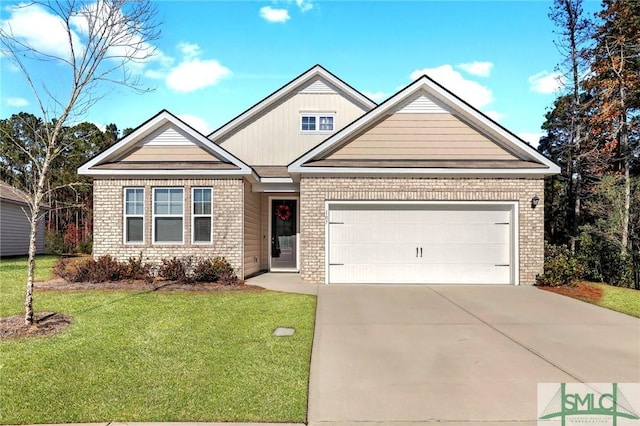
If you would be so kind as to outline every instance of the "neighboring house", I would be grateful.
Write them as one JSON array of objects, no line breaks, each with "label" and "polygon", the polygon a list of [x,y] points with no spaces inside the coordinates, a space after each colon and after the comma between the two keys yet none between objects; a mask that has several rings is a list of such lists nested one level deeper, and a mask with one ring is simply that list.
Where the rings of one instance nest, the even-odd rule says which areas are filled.
[{"label": "neighboring house", "polygon": [[94,179],[94,256],[110,254],[122,259],[140,254],[151,261],[181,255],[225,256],[243,278],[262,271],[298,271],[303,281],[311,283],[451,283],[534,284],[536,274],[543,272],[543,177],[558,173],[560,168],[520,139],[425,75],[378,105],[323,68],[316,65],[206,137],[164,110],[78,170]]},{"label": "neighboring house", "polygon": [[[26,193],[0,180],[0,257],[23,255],[27,255],[29,250],[29,241],[31,225],[30,218],[31,210],[28,203],[29,197]],[[44,218],[38,222],[38,228],[36,238],[36,254],[44,253],[45,249],[45,235]]]}]

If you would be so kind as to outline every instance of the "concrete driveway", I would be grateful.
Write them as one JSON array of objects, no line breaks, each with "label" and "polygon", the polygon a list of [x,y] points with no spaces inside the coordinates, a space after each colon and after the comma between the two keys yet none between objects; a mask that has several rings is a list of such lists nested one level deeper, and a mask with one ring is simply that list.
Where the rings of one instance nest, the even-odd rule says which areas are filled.
[{"label": "concrete driveway", "polygon": [[423,286],[329,285],[319,287],[316,325],[311,370],[308,420],[310,425],[334,424],[423,424],[445,422],[468,425],[535,425],[537,417],[537,383],[582,382],[617,383],[640,382],[640,320],[635,318],[531,287],[499,286]]}]

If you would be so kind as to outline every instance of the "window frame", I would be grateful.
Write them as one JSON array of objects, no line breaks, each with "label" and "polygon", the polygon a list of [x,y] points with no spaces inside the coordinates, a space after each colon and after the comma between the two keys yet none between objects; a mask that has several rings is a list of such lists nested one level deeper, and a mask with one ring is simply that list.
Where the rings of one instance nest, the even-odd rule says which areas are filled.
[{"label": "window frame", "polygon": [[[212,187],[204,187],[199,186],[191,188],[191,243],[194,245],[213,245],[213,221],[214,195],[213,197],[214,192]],[[196,190],[208,190],[210,193],[210,214],[196,214],[195,202],[195,194]],[[196,235],[195,230],[195,218],[210,218],[210,226],[209,241],[196,241],[195,238]]]},{"label": "window frame", "polygon": [[[300,112],[299,129],[302,134],[329,134],[335,132],[336,126],[336,121],[335,112]],[[307,130],[303,129],[303,123],[306,118],[314,118],[315,122],[315,130]],[[321,122],[322,118],[330,118],[332,123],[332,130],[320,130]]]},{"label": "window frame", "polygon": [[[185,188],[181,187],[154,187],[152,190],[152,203],[151,207],[152,219],[152,240],[153,244],[162,245],[184,245],[185,227]],[[181,214],[156,214],[156,195],[158,190],[180,190],[182,193],[181,206],[182,204],[182,210]],[[177,218],[179,217],[182,221],[181,232],[181,241],[158,241],[156,238],[156,218]]]},{"label": "window frame", "polygon": [[[146,243],[145,242],[145,187],[134,186],[132,187],[123,187],[123,207],[122,211],[123,215],[123,243],[127,245],[138,245]],[[138,190],[142,191],[142,214],[127,214],[127,195],[129,190]],[[128,231],[127,220],[130,218],[142,218],[142,240],[130,241],[128,239],[129,234]]]}]

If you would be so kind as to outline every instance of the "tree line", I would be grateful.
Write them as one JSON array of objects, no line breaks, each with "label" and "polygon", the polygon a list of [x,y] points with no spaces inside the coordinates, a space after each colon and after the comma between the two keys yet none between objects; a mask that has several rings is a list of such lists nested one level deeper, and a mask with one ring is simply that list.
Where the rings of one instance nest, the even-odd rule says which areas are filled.
[{"label": "tree line", "polygon": [[[125,129],[121,132],[115,124],[108,124],[103,131],[93,123],[83,122],[70,126],[63,126],[61,132],[61,151],[51,162],[50,168],[54,171],[48,174],[45,183],[46,196],[43,203],[47,207],[44,212],[46,249],[50,253],[91,252],[93,223],[92,198],[92,186],[89,178],[77,176],[77,168],[112,145],[121,137],[130,133],[133,129]],[[48,123],[32,114],[22,112],[0,120],[0,180],[31,194],[31,187],[37,180],[39,170],[37,165],[41,163],[45,154],[45,148],[41,142],[45,133],[55,126],[55,120]]]},{"label": "tree line", "polygon": [[545,235],[547,243],[566,246],[580,266],[579,274],[586,278],[639,289],[640,249],[640,0],[604,0],[600,11],[589,17],[583,12],[583,0],[555,0],[549,15],[556,27],[556,44],[564,59],[558,67],[566,90],[559,95],[548,112],[542,127],[548,134],[540,140],[539,151],[561,166],[561,174],[547,179],[545,185]]}]

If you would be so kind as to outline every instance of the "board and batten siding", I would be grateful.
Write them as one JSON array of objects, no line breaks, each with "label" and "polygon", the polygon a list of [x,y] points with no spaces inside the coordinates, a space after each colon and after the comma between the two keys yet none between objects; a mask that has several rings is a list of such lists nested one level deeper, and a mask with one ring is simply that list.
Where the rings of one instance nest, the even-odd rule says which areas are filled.
[{"label": "board and batten siding", "polygon": [[262,267],[261,264],[262,255],[261,250],[262,231],[261,216],[261,194],[256,192],[252,192],[251,184],[245,180],[244,189],[244,276],[247,277],[260,271]]},{"label": "board and batten siding", "polygon": [[516,160],[516,157],[450,113],[396,113],[385,119],[327,157],[332,160],[358,160],[384,160],[388,159],[401,160]]},{"label": "board and batten siding", "polygon": [[[31,211],[27,206],[2,199],[0,199],[0,257],[22,255],[27,255],[29,249],[30,219],[26,216]],[[42,254],[45,250],[45,228],[44,217],[39,221],[36,239],[36,254]]]},{"label": "board and batten siding", "polygon": [[[265,112],[255,120],[226,138],[215,142],[220,144],[224,148],[247,163],[253,165],[280,165],[285,166],[334,133],[362,115],[366,111],[337,93],[298,93]],[[334,113],[334,132],[330,133],[321,132],[310,134],[301,132],[300,125],[300,115],[305,112],[312,113],[321,112]]]}]

